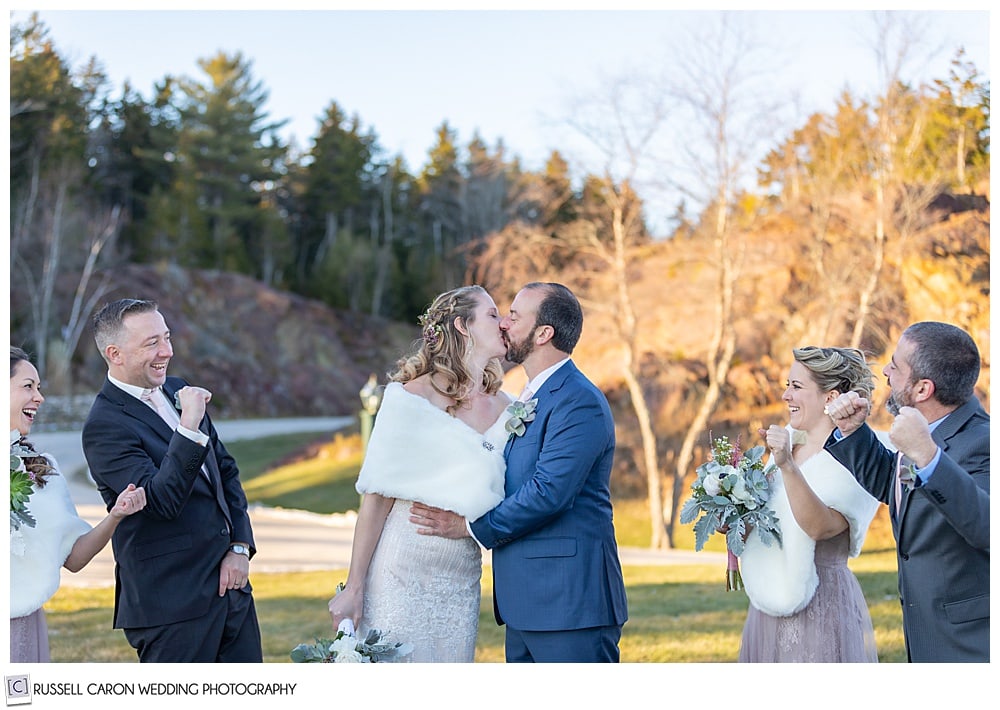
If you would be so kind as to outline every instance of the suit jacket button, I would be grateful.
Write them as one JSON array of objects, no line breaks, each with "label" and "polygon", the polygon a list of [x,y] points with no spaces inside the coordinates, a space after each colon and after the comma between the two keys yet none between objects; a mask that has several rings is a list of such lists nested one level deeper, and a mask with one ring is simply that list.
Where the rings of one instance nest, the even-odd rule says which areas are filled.
[{"label": "suit jacket button", "polygon": [[908,561],[909,557],[908,554],[904,553],[900,553],[900,558],[904,561]]},{"label": "suit jacket button", "polygon": [[224,528],[220,530],[220,535],[224,536],[228,536],[230,534],[229,533],[228,529]]}]

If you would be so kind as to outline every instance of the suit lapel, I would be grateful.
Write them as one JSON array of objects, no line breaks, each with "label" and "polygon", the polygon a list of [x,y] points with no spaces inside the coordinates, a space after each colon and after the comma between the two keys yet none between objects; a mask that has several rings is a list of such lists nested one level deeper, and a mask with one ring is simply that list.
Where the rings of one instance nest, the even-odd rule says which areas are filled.
[{"label": "suit lapel", "polygon": [[[956,434],[979,409],[978,400],[972,399],[947,415],[943,421],[932,431],[932,438],[941,448],[943,453],[948,451],[950,438]],[[908,507],[911,491],[904,486],[901,498],[901,503],[897,512],[897,525],[901,533],[902,522]]]},{"label": "suit lapel", "polygon": [[107,380],[104,387],[105,396],[121,405],[125,414],[141,421],[146,424],[165,441],[169,442],[173,432],[156,411],[140,400],[128,394]]},{"label": "suit lapel", "polygon": [[233,526],[228,505],[223,491],[221,479],[221,471],[214,450],[210,444],[207,448],[207,455],[205,461],[205,466],[208,471],[215,498],[219,506],[222,510],[231,530]]},{"label": "suit lapel", "polygon": [[[557,393],[576,370],[574,363],[570,360],[560,367],[544,382],[539,391],[532,396],[538,400],[535,420],[527,425],[530,427],[545,419],[544,415],[556,400]],[[512,448],[519,437],[511,435],[506,442],[504,453],[505,461],[509,456]]]}]

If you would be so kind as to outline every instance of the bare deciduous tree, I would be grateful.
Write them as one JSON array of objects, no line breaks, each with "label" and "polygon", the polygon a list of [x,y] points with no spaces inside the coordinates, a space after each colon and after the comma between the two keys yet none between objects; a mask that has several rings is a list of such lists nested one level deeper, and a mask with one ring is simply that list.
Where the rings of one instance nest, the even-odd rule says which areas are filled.
[{"label": "bare deciduous tree", "polygon": [[751,27],[742,19],[723,13],[716,25],[704,28],[676,53],[677,61],[672,67],[671,93],[688,112],[685,124],[695,132],[691,137],[678,142],[684,162],[676,167],[691,178],[675,187],[709,209],[712,218],[703,225],[713,242],[717,278],[715,312],[710,338],[704,357],[708,380],[696,413],[689,424],[675,462],[672,493],[663,511],[668,537],[672,541],[685,479],[691,465],[697,439],[704,435],[719,402],[736,348],[734,303],[745,246],[735,217],[746,218],[737,202],[738,193],[748,185],[752,167],[764,140],[777,128],[778,110],[765,99],[774,95],[758,56],[763,48],[755,41]]}]

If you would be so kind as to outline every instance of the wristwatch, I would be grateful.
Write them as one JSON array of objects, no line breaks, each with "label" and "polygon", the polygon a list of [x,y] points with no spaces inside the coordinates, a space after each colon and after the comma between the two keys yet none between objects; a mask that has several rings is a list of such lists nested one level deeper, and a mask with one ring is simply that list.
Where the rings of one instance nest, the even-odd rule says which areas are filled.
[{"label": "wristwatch", "polygon": [[249,549],[247,546],[240,544],[233,544],[229,546],[229,551],[237,554],[246,555],[249,559],[250,553]]}]

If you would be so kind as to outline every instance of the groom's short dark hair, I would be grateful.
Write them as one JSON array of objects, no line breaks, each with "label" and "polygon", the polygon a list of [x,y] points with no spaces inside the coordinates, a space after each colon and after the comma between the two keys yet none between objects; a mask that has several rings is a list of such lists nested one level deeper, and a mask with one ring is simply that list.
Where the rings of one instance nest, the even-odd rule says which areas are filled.
[{"label": "groom's short dark hair", "polygon": [[582,333],[583,318],[582,309],[577,298],[566,286],[556,283],[533,282],[523,287],[529,289],[543,289],[545,294],[537,310],[535,326],[547,325],[553,328],[553,346],[560,351],[571,355]]}]

